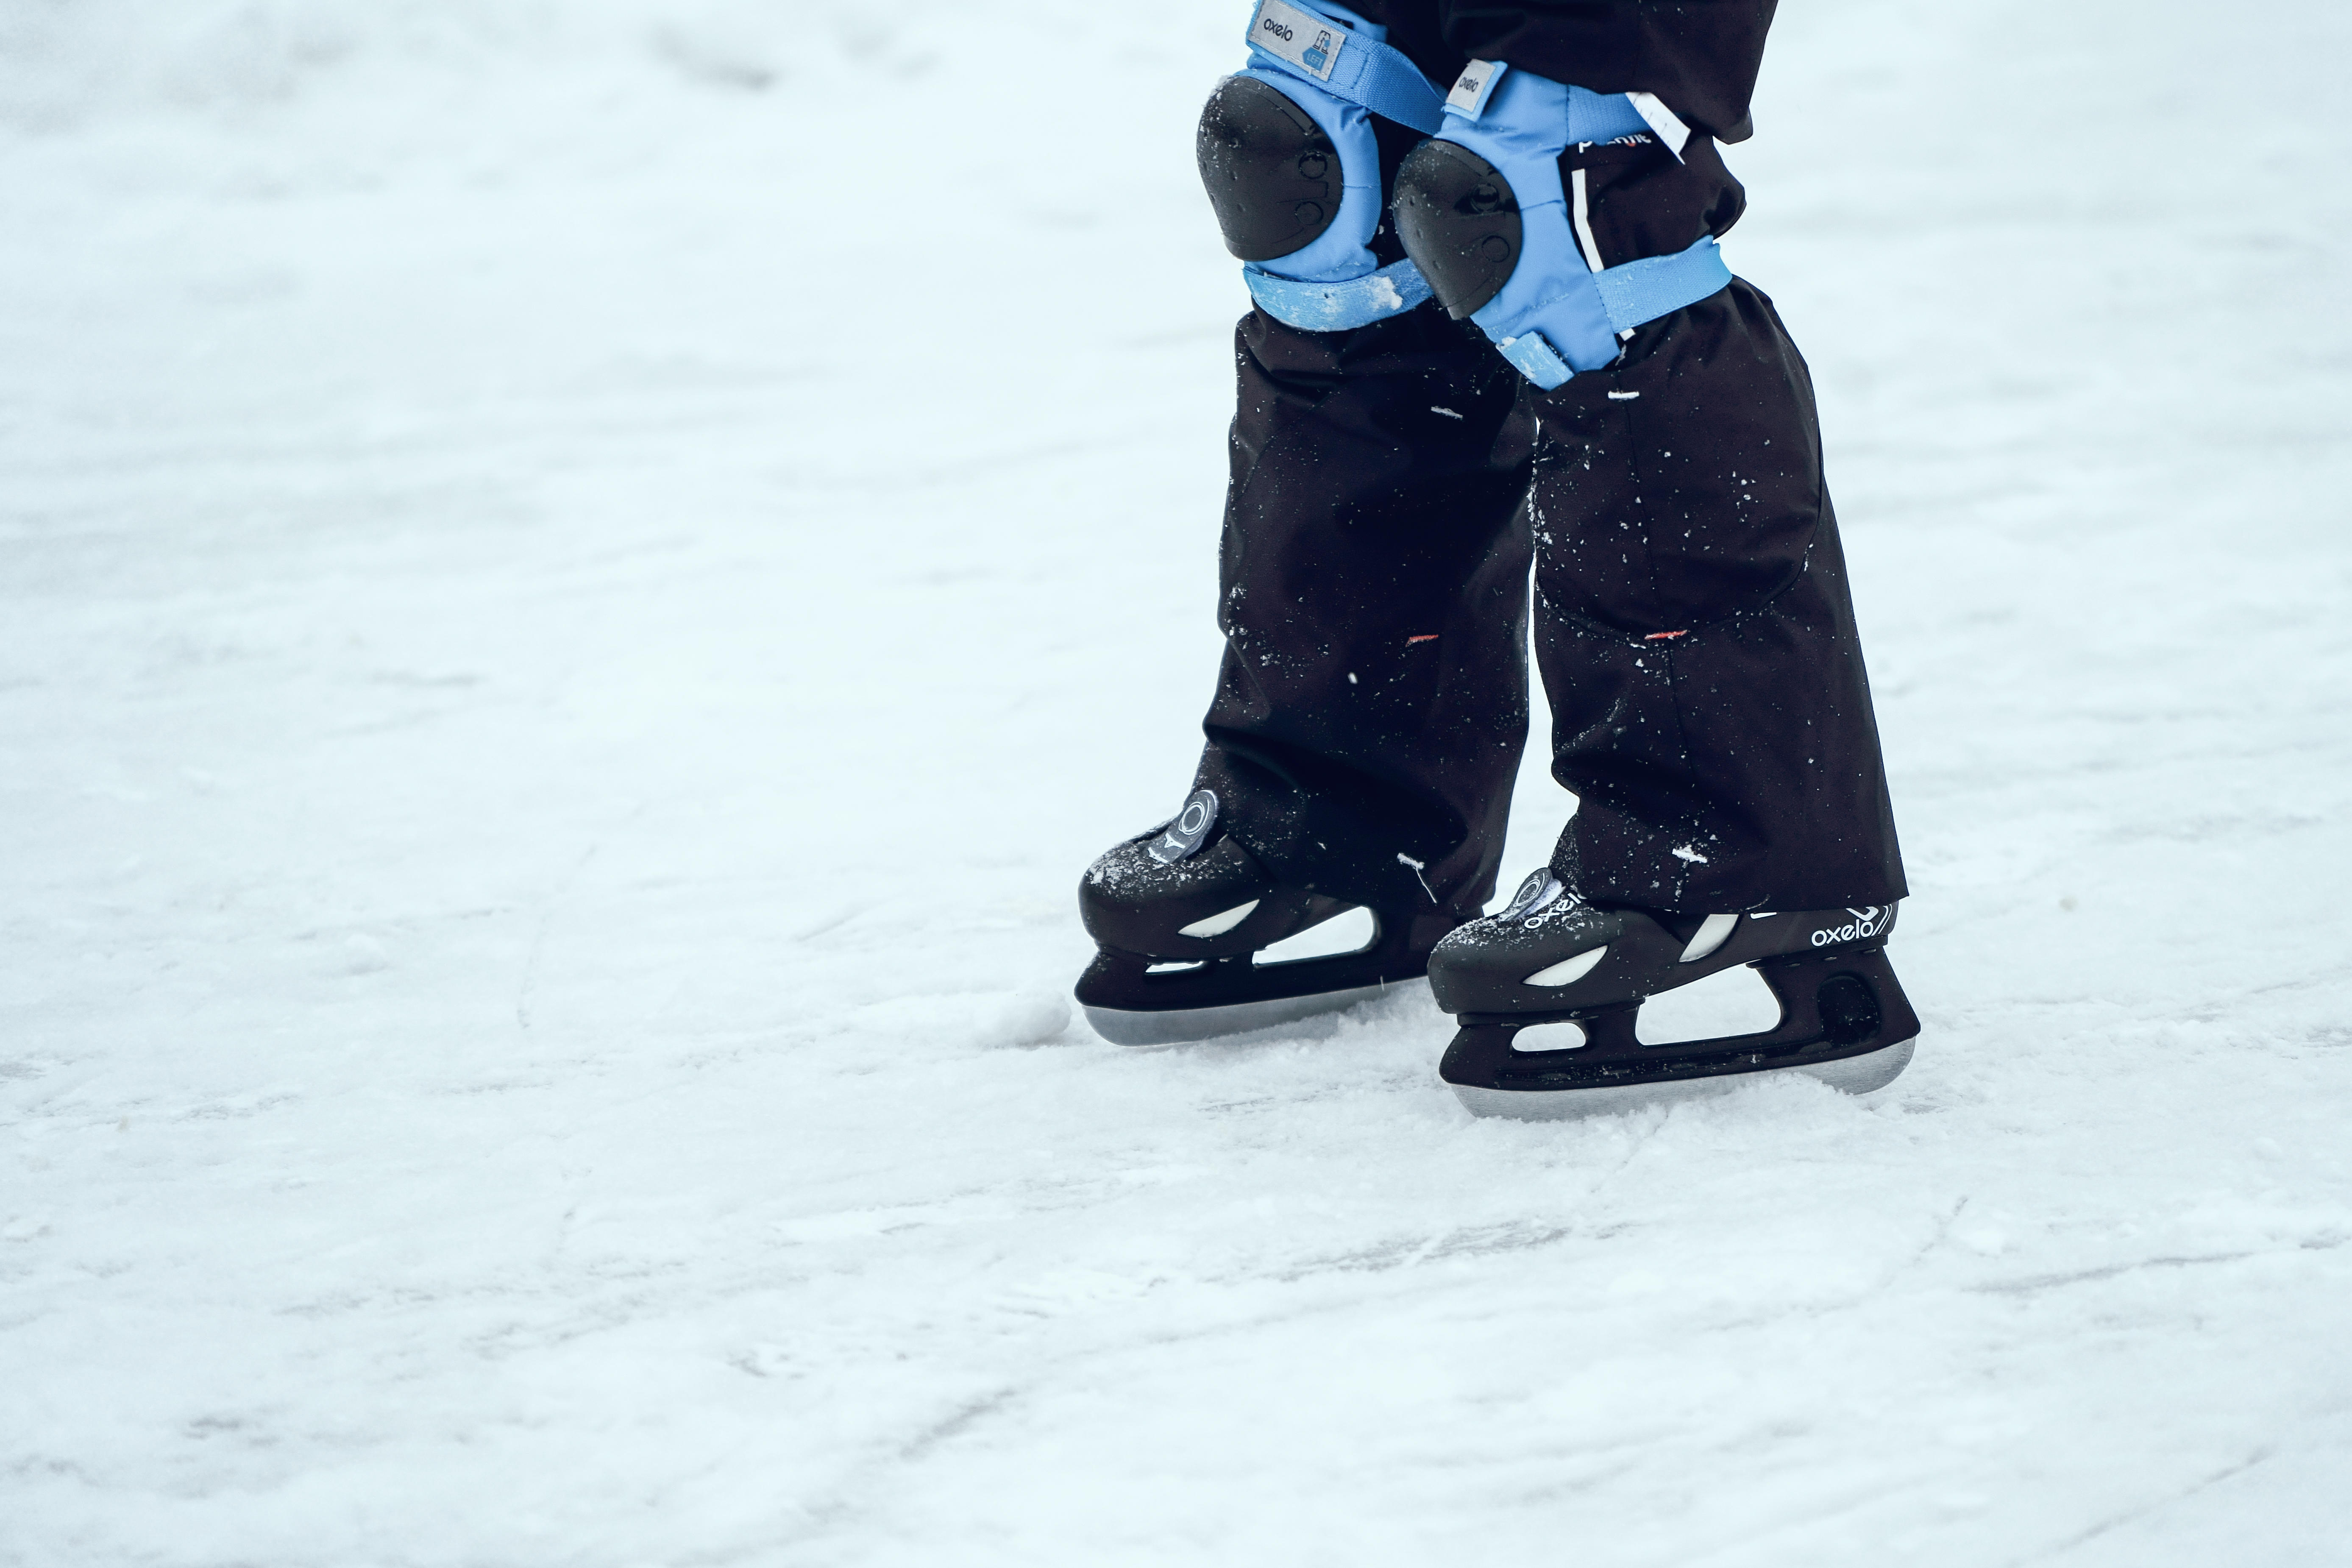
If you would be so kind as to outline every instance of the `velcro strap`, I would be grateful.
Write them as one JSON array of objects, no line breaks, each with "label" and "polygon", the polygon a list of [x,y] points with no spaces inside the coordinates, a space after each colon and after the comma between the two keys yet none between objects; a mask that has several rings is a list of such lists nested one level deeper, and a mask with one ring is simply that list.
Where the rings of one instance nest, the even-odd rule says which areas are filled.
[{"label": "velcro strap", "polygon": [[[1652,132],[1654,128],[1638,100],[1645,98],[1669,119],[1673,116],[1653,96],[1621,93],[1602,94],[1571,84],[1565,85],[1565,122],[1559,132],[1565,146],[1609,142]],[[1448,112],[1472,123],[1481,122],[1502,79],[1510,68],[1507,62],[1473,60],[1465,68],[1444,102]],[[1682,142],[1674,143],[1678,157]]]},{"label": "velcro strap", "polygon": [[1626,136],[1649,133],[1652,128],[1625,93],[1601,94],[1570,85],[1568,93],[1567,140],[1570,145],[1607,142]]},{"label": "velcro strap", "polygon": [[1578,369],[1570,354],[1586,355],[1585,370],[1599,369],[1618,351],[1613,336],[1710,297],[1733,280],[1711,235],[1675,255],[1645,258],[1577,276],[1568,291],[1547,302],[1516,335],[1496,341],[1504,357],[1538,386],[1549,391],[1568,382]]},{"label": "velcro strap", "polygon": [[1256,305],[1268,315],[1303,331],[1329,331],[1353,329],[1407,311],[1432,297],[1431,288],[1413,263],[1408,259],[1352,280],[1339,282],[1300,281],[1279,277],[1252,264],[1244,267],[1244,279]]},{"label": "velcro strap", "polygon": [[1307,7],[1284,0],[1260,0],[1250,20],[1247,41],[1254,55],[1335,95],[1379,115],[1433,135],[1443,123],[1444,100],[1439,91],[1404,55]]},{"label": "velcro strap", "polygon": [[1624,331],[1707,298],[1733,281],[1730,270],[1720,256],[1718,242],[1706,235],[1679,254],[1639,259],[1609,268],[1592,275],[1612,329]]},{"label": "velcro strap", "polygon": [[1573,377],[1574,370],[1551,346],[1541,333],[1531,329],[1497,344],[1501,354],[1529,381],[1544,390],[1555,389]]}]

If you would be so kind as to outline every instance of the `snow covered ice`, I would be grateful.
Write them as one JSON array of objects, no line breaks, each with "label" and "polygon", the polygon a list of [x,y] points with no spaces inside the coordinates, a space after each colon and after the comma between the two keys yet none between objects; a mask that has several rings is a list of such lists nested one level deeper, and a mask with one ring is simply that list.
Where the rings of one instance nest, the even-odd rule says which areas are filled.
[{"label": "snow covered ice", "polygon": [[[1235,58],[1236,9],[919,1],[887,8],[626,0],[17,0],[0,20],[0,1563],[46,1564],[1754,1564],[2316,1565],[2352,1554],[2352,994],[2344,890],[2352,870],[2352,279],[2343,257],[2345,8],[1830,0],[1783,8],[1738,173],[1754,200],[1726,254],[1777,300],[1813,364],[1915,892],[1892,952],[1928,1031],[1906,1077],[1859,1101],[1798,1081],[1577,1125],[1475,1123],[1434,1080],[1445,1020],[1406,994],[1276,1037],[1153,1052],[1104,1046],[1070,1012],[1080,870],[1181,801],[1210,687],[1231,321],[1245,300],[1191,168],[1197,104]],[[1530,763],[1503,887],[1542,859],[1567,803]]]}]

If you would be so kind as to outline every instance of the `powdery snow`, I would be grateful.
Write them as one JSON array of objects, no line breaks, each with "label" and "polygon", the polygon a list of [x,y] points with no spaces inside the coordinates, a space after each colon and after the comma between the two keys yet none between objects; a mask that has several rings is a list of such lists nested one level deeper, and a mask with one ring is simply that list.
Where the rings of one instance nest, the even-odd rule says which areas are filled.
[{"label": "powdery snow", "polygon": [[[2334,103],[2352,16],[2310,0],[2232,23],[2178,4],[1831,1],[1784,8],[1739,171],[1756,202],[1726,254],[1777,298],[1814,363],[1914,883],[1893,952],[1929,1030],[1906,1077],[1864,1101],[1798,1081],[1577,1126],[1474,1122],[1433,1079],[1445,1027],[1423,994],[1253,1042],[1141,1052],[1097,1042],[1062,1000],[1087,953],[1072,892],[1091,857],[1181,803],[1210,684],[1231,321],[1245,298],[1191,172],[1192,120],[1244,14],[916,0],[883,10],[640,0],[89,0],[0,18],[0,1561],[30,1564],[2308,1564],[2340,1560],[2352,1522],[2352,988],[2342,947],[2352,767],[2347,272],[2335,223],[2352,134]],[[1504,888],[1543,859],[1567,803],[1528,767]]]}]

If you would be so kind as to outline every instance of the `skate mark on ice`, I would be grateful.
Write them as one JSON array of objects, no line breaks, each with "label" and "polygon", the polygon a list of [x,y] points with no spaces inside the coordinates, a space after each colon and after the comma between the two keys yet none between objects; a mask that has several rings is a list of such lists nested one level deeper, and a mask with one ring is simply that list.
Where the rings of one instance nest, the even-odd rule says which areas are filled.
[{"label": "skate mark on ice", "polygon": [[877,906],[862,902],[844,902],[829,911],[797,928],[790,933],[793,941],[800,942],[814,942],[856,920]]},{"label": "skate mark on ice", "polygon": [[1940,1215],[1926,1240],[1885,1267],[1876,1277],[1833,1298],[1784,1303],[1769,1309],[1725,1318],[1713,1326],[1717,1331],[1767,1329],[1798,1321],[1825,1320],[1836,1314],[1856,1312],[1873,1305],[1941,1248],[1970,1200],[1964,1196]]},{"label": "skate mark on ice", "polygon": [[[2230,1263],[2278,1255],[2277,1249],[2251,1249],[2242,1251],[2199,1255],[2164,1256],[2066,1273],[2031,1276],[2013,1280],[1990,1282],[1967,1287],[1976,1293],[2024,1294],[2076,1284],[2095,1282],[2148,1269],[2189,1268]],[[2329,1241],[2300,1243],[2296,1250],[2326,1250],[2343,1244],[2343,1237]]]},{"label": "skate mark on ice", "polygon": [[949,1415],[920,1431],[899,1447],[892,1458],[896,1463],[919,1463],[935,1450],[1008,1407],[1020,1394],[1017,1388],[1007,1387],[966,1404]]},{"label": "skate mark on ice", "polygon": [[526,960],[515,1004],[515,1016],[520,1027],[525,1030],[531,1028],[530,999],[542,951],[557,909],[599,849],[600,844],[592,842],[551,895],[541,914]]},{"label": "skate mark on ice", "polygon": [[823,1245],[871,1239],[924,1227],[999,1220],[1011,1216],[1015,1212],[978,1194],[968,1194],[939,1202],[853,1209],[770,1220],[766,1229],[786,1246]]},{"label": "skate mark on ice", "polygon": [[2188,1486],[2132,1509],[2115,1514],[2081,1532],[2042,1551],[2011,1559],[2005,1568],[2023,1568],[2024,1564],[2050,1561],[2070,1552],[2091,1541],[2163,1510],[2248,1471],[2274,1457],[2277,1449],[2264,1446],[2240,1461],[2214,1472]]},{"label": "skate mark on ice", "polygon": [[1331,1273],[1381,1273],[1411,1268],[1432,1260],[1486,1257],[1532,1251],[1570,1239],[1601,1240],[1626,1226],[1598,1227],[1572,1223],[1543,1226],[1526,1221],[1513,1221],[1441,1232],[1421,1238],[1404,1237],[1366,1247],[1318,1257],[1270,1277],[1286,1284]]},{"label": "skate mark on ice", "polygon": [[1880,1278],[1866,1288],[1861,1296],[1849,1305],[1856,1306],[1887,1290],[1939,1250],[1952,1235],[1954,1228],[1971,1200],[1969,1196],[1961,1196],[1937,1221],[1927,1239],[1908,1255],[1894,1264]]}]

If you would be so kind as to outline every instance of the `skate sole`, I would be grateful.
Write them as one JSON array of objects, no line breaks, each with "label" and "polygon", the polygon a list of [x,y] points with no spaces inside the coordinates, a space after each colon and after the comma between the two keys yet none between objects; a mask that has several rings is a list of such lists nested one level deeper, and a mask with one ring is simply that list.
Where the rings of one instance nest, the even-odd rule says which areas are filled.
[{"label": "skate sole", "polygon": [[1253,1032],[1343,1009],[1408,985],[1425,984],[1422,980],[1406,979],[1325,993],[1187,1009],[1138,1010],[1081,1005],[1089,1024],[1105,1040],[1123,1046],[1152,1046],[1185,1043]]},{"label": "skate sole", "polygon": [[1744,1084],[1796,1074],[1811,1077],[1846,1094],[1870,1093],[1893,1082],[1910,1064],[1917,1044],[1916,1036],[1857,1056],[1811,1065],[1723,1073],[1695,1079],[1574,1089],[1516,1090],[1449,1084],[1464,1106],[1475,1115],[1528,1120],[1561,1120],[1615,1114],[1725,1093]]}]

